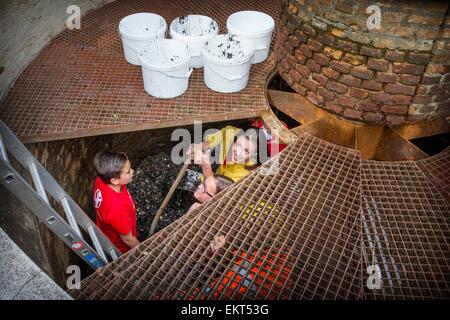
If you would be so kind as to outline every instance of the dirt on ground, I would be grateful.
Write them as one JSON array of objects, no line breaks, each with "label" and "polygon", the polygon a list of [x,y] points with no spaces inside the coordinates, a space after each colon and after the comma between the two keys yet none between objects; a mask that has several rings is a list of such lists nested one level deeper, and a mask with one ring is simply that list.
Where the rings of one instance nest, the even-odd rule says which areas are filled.
[{"label": "dirt on ground", "polygon": [[[176,178],[182,166],[173,163],[169,154],[161,153],[146,157],[135,169],[133,180],[127,187],[135,202],[137,213],[137,237],[141,242],[147,238],[149,228],[156,213]],[[174,193],[170,201],[157,224],[155,231],[159,231],[186,213],[195,200],[191,192],[177,189]],[[199,167],[192,165],[188,168],[200,171]]]}]

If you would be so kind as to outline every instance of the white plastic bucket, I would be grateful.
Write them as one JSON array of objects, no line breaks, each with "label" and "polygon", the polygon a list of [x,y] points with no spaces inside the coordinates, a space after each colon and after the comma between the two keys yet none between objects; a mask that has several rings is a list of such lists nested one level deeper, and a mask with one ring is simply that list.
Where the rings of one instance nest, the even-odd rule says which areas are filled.
[{"label": "white plastic bucket", "polygon": [[185,42],[189,48],[191,56],[191,67],[199,68],[203,67],[202,50],[205,42],[219,33],[219,28],[216,21],[209,17],[201,15],[190,15],[179,17],[172,21],[170,28],[170,33],[172,38]]},{"label": "white plastic bucket", "polygon": [[135,65],[140,65],[139,58],[139,53],[145,43],[153,39],[160,38],[164,38],[167,25],[163,17],[159,15],[151,13],[137,13],[124,17],[119,24],[119,31],[122,41],[126,61]]},{"label": "white plastic bucket", "polygon": [[255,54],[253,63],[259,63],[265,60],[268,56],[273,33],[275,26],[275,21],[270,15],[256,11],[240,11],[229,16],[227,20],[227,30],[229,34],[233,34],[249,40],[252,42],[254,48]]},{"label": "white plastic bucket", "polygon": [[172,98],[181,95],[187,90],[188,86],[189,78],[192,72],[192,68],[190,68],[190,56],[188,46],[183,42],[173,39],[155,39],[144,45],[139,55],[142,71],[144,86],[145,91],[154,97],[163,98]]},{"label": "white plastic bucket", "polygon": [[215,91],[226,93],[233,92],[237,92],[243,89],[247,86],[254,52],[252,43],[235,35],[221,34],[210,39],[205,45],[203,49],[204,73],[204,81],[207,87]]}]

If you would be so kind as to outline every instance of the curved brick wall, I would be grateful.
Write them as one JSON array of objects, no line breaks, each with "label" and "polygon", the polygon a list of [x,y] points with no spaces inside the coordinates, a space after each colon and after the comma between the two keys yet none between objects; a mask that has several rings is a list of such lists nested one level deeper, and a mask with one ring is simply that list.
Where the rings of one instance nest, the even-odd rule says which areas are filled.
[{"label": "curved brick wall", "polygon": [[[376,123],[400,124],[407,122],[415,122],[439,116],[446,116],[450,114],[450,24],[449,3],[445,1],[381,1],[377,2],[328,0],[282,0],[282,26],[278,33],[275,49],[278,71],[294,90],[303,95],[316,105],[350,119]],[[378,4],[381,11],[381,29],[369,31],[365,25],[370,14],[366,13],[367,7],[374,3]]]}]

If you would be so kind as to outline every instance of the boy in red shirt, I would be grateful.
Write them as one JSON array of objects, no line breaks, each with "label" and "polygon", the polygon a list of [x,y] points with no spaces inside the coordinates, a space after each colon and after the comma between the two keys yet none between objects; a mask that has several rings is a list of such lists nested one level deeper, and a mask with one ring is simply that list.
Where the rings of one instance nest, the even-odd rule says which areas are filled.
[{"label": "boy in red shirt", "polygon": [[130,162],[125,153],[104,150],[95,156],[94,163],[97,174],[94,186],[94,205],[96,212],[96,223],[99,228],[111,241],[116,246],[120,252],[125,253],[140,243],[136,237],[136,210],[133,200],[125,185],[132,181],[133,173]]}]

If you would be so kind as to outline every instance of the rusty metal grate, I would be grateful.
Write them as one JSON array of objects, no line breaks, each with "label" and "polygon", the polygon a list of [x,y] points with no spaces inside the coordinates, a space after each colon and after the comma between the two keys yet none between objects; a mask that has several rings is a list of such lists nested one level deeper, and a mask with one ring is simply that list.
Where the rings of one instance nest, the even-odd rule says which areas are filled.
[{"label": "rusty metal grate", "polygon": [[203,70],[195,70],[191,76],[188,91],[182,96],[171,99],[160,99],[151,97],[144,91],[140,67],[129,65],[123,58],[122,47],[117,29],[121,18],[132,13],[146,11],[161,14],[169,24],[175,17],[189,13],[206,14],[217,20],[222,31],[226,31],[225,23],[228,16],[235,11],[248,9],[264,11],[279,21],[280,4],[276,1],[240,1],[234,0],[225,2],[217,0],[199,1],[169,1],[159,0],[149,1],[143,0],[131,1],[117,0],[88,14],[81,19],[81,30],[66,30],[56,37],[25,70],[14,84],[0,105],[0,118],[25,142],[61,139],[102,134],[190,124],[195,120],[212,121],[222,121],[226,119],[240,119],[258,116],[263,111],[269,108],[265,95],[265,87],[268,76],[276,63],[271,55],[264,63],[253,65],[248,86],[241,92],[230,94],[221,94],[208,89],[203,82]]},{"label": "rusty metal grate", "polygon": [[370,290],[365,286],[364,296],[369,299],[403,299],[450,298],[450,225],[449,221],[450,205],[430,182],[422,172],[415,162],[386,162],[364,161],[362,167],[362,187],[363,193],[362,218],[364,270],[370,265],[378,265],[382,277],[381,288]]},{"label": "rusty metal grate", "polygon": [[448,201],[450,201],[450,147],[447,147],[446,149],[438,154],[423,160],[418,161],[417,163],[422,170],[436,187],[444,194]]},{"label": "rusty metal grate", "polygon": [[[205,205],[201,210],[185,216],[103,270],[102,275],[93,275],[83,281],[81,292],[71,292],[80,299],[248,299],[356,298],[361,291],[360,270],[360,221],[358,211],[360,207],[360,158],[358,152],[327,143],[305,133],[276,158]],[[275,163],[279,159],[279,169],[274,175],[266,175],[261,172]],[[224,236],[225,244],[212,250],[210,245]]]}]

